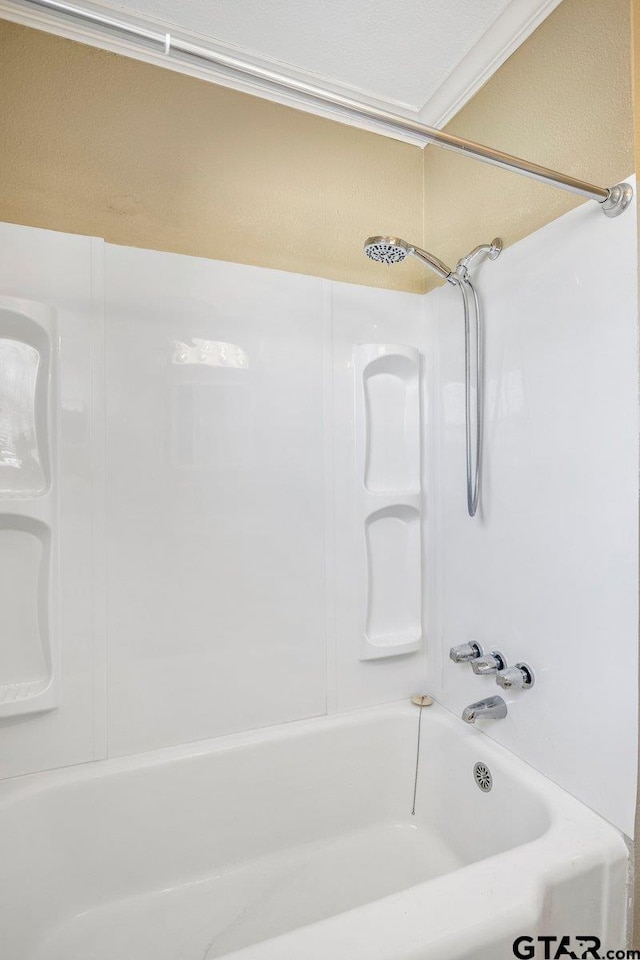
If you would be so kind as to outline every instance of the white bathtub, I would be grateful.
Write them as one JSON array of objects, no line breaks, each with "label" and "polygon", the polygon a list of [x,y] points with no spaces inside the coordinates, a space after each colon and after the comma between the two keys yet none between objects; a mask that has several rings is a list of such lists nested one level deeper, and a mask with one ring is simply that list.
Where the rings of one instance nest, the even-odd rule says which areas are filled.
[{"label": "white bathtub", "polygon": [[[521,934],[594,934],[612,949],[624,945],[627,851],[621,835],[585,807],[479,733],[435,705],[423,712],[421,766],[416,817],[411,816],[418,708],[400,704],[298,723],[135,757],[31,776],[0,784],[0,955],[3,960],[203,960],[231,956],[236,960],[494,960],[513,957],[512,940]],[[472,775],[476,760],[488,764],[495,782],[490,793],[482,793]]]}]

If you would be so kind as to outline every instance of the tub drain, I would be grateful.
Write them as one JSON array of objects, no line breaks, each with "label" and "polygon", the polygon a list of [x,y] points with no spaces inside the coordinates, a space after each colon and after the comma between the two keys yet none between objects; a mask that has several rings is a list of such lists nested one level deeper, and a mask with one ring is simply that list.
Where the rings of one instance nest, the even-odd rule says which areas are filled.
[{"label": "tub drain", "polygon": [[474,766],[474,778],[477,785],[482,792],[488,792],[492,789],[493,781],[492,775],[488,767],[483,762],[477,762]]}]

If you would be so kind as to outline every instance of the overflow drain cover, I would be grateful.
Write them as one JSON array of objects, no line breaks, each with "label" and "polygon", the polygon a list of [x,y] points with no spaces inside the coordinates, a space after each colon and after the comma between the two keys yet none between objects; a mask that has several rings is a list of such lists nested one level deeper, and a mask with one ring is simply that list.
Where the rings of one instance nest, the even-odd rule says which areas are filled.
[{"label": "overflow drain cover", "polygon": [[492,789],[493,781],[492,775],[488,767],[483,762],[477,762],[474,766],[474,778],[478,787],[484,792],[488,792]]}]

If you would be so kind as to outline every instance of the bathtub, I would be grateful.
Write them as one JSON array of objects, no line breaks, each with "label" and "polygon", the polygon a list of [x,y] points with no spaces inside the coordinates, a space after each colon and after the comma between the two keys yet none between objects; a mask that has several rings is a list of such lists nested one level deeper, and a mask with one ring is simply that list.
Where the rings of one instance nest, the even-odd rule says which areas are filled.
[{"label": "bathtub", "polygon": [[[512,941],[520,935],[596,934],[611,949],[624,945],[628,854],[623,837],[594,813],[471,727],[434,705],[424,710],[416,815],[411,816],[418,708],[402,703],[295,723],[171,749],[20,778],[0,784],[0,956],[5,960],[280,960],[494,960],[513,957]],[[473,771],[476,762],[485,763],[494,781],[489,793],[480,789]]]}]

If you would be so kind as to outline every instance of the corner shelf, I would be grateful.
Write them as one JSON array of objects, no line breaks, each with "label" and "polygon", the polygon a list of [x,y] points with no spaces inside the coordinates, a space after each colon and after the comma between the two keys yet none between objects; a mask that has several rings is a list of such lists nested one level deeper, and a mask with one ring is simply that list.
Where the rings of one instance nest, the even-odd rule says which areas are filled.
[{"label": "corner shelf", "polygon": [[39,712],[55,708],[59,701],[58,639],[55,628],[54,589],[57,549],[57,513],[54,459],[56,417],[55,366],[56,356],[55,311],[44,304],[0,296],[0,608],[4,612],[0,634],[0,718]]},{"label": "corner shelf", "polygon": [[360,660],[368,660],[402,655],[419,650],[422,644],[421,503],[420,469],[421,465],[420,402],[419,378],[421,356],[415,347],[389,344],[361,344],[354,348],[356,462],[364,544],[361,598],[363,611]]}]

